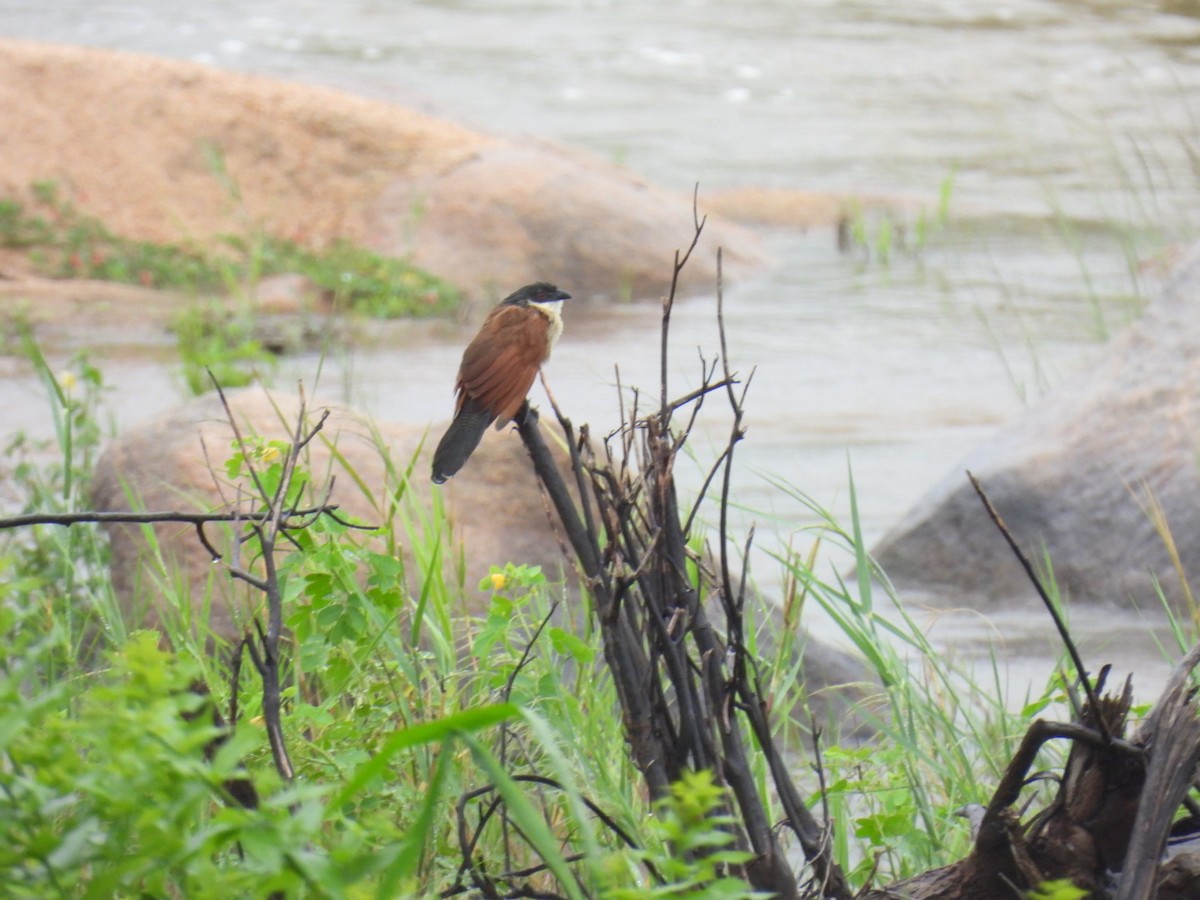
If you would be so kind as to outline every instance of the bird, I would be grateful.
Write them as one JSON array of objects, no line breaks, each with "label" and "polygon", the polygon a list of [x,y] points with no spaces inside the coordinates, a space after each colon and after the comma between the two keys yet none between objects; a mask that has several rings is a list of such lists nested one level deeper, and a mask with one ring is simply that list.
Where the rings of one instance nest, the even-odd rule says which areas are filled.
[{"label": "bird", "polygon": [[432,466],[432,482],[441,484],[458,472],[476,448],[488,426],[494,422],[498,431],[519,412],[538,372],[563,330],[561,303],[570,298],[569,294],[546,282],[537,282],[525,286],[512,293],[488,314],[478,333],[464,351],[456,383],[456,407],[454,419],[435,450]]}]

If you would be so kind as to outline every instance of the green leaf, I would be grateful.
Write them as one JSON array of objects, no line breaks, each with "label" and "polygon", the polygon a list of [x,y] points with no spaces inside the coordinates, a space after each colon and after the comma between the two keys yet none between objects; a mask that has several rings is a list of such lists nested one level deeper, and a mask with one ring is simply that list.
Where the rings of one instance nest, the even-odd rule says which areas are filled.
[{"label": "green leaf", "polygon": [[1081,900],[1089,896],[1089,892],[1078,888],[1068,878],[1044,882],[1026,895],[1031,900]]},{"label": "green leaf", "polygon": [[395,754],[407,748],[446,739],[455,734],[474,731],[491,726],[518,716],[521,710],[513,704],[503,703],[467,710],[429,722],[409,727],[393,734],[371,760],[358,767],[329,804],[330,808],[337,808],[343,805],[373,779],[381,775]]},{"label": "green leaf", "polygon": [[592,662],[596,654],[596,649],[574,634],[561,628],[552,626],[548,630],[548,635],[552,646],[556,652],[567,655],[579,662],[587,664]]}]

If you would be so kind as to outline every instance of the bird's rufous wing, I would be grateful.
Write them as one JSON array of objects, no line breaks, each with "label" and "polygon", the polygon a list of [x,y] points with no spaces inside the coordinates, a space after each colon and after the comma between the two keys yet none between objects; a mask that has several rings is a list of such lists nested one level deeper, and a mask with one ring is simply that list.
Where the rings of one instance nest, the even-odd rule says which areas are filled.
[{"label": "bird's rufous wing", "polygon": [[464,352],[458,379],[458,409],[468,397],[495,416],[501,425],[515,415],[525,400],[540,367],[548,355],[548,319],[536,310],[517,306],[502,306],[489,313],[479,333]]}]

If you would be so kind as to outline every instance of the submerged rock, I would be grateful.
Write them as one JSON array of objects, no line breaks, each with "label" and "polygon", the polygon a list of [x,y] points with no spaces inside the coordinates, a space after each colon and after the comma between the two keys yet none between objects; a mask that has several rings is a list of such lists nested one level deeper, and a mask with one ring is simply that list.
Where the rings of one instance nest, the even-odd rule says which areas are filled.
[{"label": "submerged rock", "polygon": [[1106,603],[1157,609],[1159,587],[1175,602],[1185,597],[1175,558],[1158,525],[1165,522],[1184,573],[1195,579],[1200,570],[1200,245],[1192,250],[1142,318],[1103,350],[1101,357],[997,434],[929,492],[875,550],[875,557],[902,593],[965,606],[1031,596],[1033,588],[967,480],[963,470],[973,471],[1026,554],[1040,564],[1048,557],[1058,586],[1075,602]]}]

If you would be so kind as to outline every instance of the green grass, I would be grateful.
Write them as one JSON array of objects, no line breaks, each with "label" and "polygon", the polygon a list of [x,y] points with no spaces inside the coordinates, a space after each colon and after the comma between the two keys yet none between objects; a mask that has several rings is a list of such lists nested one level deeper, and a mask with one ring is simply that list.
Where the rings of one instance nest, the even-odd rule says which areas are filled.
[{"label": "green grass", "polygon": [[443,315],[457,306],[458,292],[448,284],[400,259],[384,256],[341,240],[319,251],[263,233],[224,236],[210,243],[160,243],[134,240],[114,233],[103,223],[79,211],[50,181],[34,184],[31,205],[10,199],[0,201],[0,246],[26,252],[44,275],[63,278],[90,278],[200,294],[220,292],[237,293],[267,276],[293,273],[305,276],[337,309],[383,318]]},{"label": "green grass", "polygon": [[276,354],[267,349],[257,335],[253,316],[248,313],[231,312],[220,303],[198,301],[189,304],[173,317],[172,326],[176,337],[184,384],[189,394],[197,396],[212,390],[214,377],[223,387],[234,388],[256,383],[270,384],[278,362]]},{"label": "green grass", "polygon": [[891,207],[866,208],[858,199],[851,201],[844,213],[843,221],[839,229],[839,241],[843,252],[854,251],[862,257],[864,264],[873,259],[882,269],[888,269],[894,256],[899,252],[917,260],[934,238],[948,226],[956,174],[952,169],[939,185],[937,203],[931,208],[923,206],[912,216],[902,209]]},{"label": "green grass", "polygon": [[[779,491],[812,511],[816,524],[806,531],[820,548],[801,553],[791,548],[776,555],[804,603],[819,605],[865,661],[881,685],[878,696],[859,710],[878,730],[878,737],[863,745],[829,746],[821,753],[826,772],[823,795],[835,824],[835,858],[858,882],[874,871],[876,884],[907,877],[963,857],[970,849],[968,822],[957,813],[967,804],[985,804],[1030,722],[1054,699],[1065,696],[1059,685],[1049,684],[1015,713],[1006,706],[1001,664],[993,657],[983,676],[956,667],[932,646],[924,629],[899,602],[886,577],[866,552],[858,521],[858,499],[850,476],[851,519],[846,527],[795,487],[781,481],[772,482]],[[855,581],[819,575],[814,561],[833,557],[842,571],[853,566]],[[1059,748],[1047,746],[1041,763],[1053,763]],[[819,804],[822,797],[814,791],[811,801]]]},{"label": "green grass", "polygon": [[[446,315],[458,306],[460,295],[451,285],[405,262],[340,240],[319,251],[260,232],[246,236],[225,235],[205,244],[137,241],[116,234],[100,221],[81,213],[50,181],[33,185],[30,205],[14,200],[0,200],[0,246],[26,254],[39,272],[50,277],[95,279],[177,291],[185,297],[171,323],[177,338],[183,384],[193,396],[212,390],[211,372],[226,388],[271,381],[281,347],[264,343],[259,313],[251,299],[262,279],[277,275],[301,275],[306,281],[308,298],[317,300],[322,315],[350,314],[375,318],[408,318]],[[329,330],[323,322],[308,329],[328,340]],[[310,320],[317,310],[302,310]]]}]

